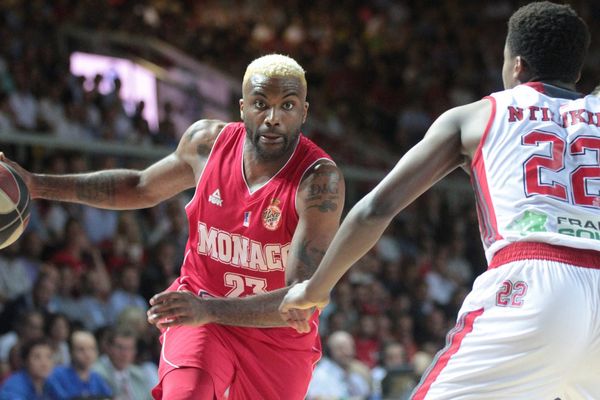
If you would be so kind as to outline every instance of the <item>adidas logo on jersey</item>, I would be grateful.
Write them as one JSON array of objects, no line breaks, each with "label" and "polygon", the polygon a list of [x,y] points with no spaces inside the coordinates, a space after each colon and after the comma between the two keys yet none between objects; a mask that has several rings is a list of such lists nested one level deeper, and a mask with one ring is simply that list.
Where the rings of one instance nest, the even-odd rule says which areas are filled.
[{"label": "adidas logo on jersey", "polygon": [[220,191],[221,190],[217,189],[209,196],[209,202],[213,204],[218,206],[222,206],[223,201],[221,198]]}]

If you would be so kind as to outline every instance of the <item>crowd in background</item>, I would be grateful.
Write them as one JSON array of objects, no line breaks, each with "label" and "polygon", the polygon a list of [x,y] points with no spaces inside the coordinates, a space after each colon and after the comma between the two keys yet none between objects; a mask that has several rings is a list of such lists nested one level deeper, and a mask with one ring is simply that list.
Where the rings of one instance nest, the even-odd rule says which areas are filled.
[{"label": "crowd in background", "polygon": [[[330,1],[270,1],[180,1],[12,0],[0,4],[0,137],[7,131],[39,132],[74,141],[99,140],[142,145],[161,144],[174,147],[179,137],[167,112],[154,132],[142,116],[143,103],[128,113],[119,97],[119,81],[114,82],[114,91],[104,95],[98,90],[102,75],[90,84],[69,72],[68,55],[61,52],[56,33],[59,26],[67,23],[98,31],[115,30],[161,38],[200,60],[240,78],[248,61],[273,50],[294,56],[308,71],[310,116],[325,123],[307,133],[318,143],[347,164],[365,164],[355,153],[342,151],[354,136],[372,146],[390,148],[398,157],[421,136],[433,119],[448,107],[469,102],[501,88],[502,41],[506,20],[519,2],[447,0],[434,7],[428,1],[349,1],[343,5]],[[157,378],[156,367],[160,354],[158,331],[144,320],[149,297],[167,287],[178,274],[188,230],[184,207],[193,193],[184,193],[156,207],[143,210],[120,212],[35,200],[27,232],[14,244],[0,252],[0,393],[0,399],[13,399],[5,391],[28,382],[45,388],[51,398],[72,398],[95,394],[122,399],[145,399]],[[454,324],[458,308],[476,276],[485,268],[472,198],[439,187],[425,195],[395,219],[376,246],[355,265],[333,292],[331,303],[321,314],[321,331],[326,355],[318,365],[307,397],[314,399],[353,398],[406,398],[437,351],[445,345],[445,334]],[[34,146],[19,160],[32,170],[50,173],[73,173],[112,167],[144,167],[144,161],[110,157],[89,158],[82,154],[50,151]],[[575,4],[596,37],[600,24],[600,4],[582,1]],[[600,54],[593,46],[579,90],[587,92],[598,83],[591,65],[598,65]],[[8,156],[16,156],[11,146],[1,145]],[[81,389],[79,393],[64,392],[65,385]],[[365,163],[383,167],[382,159]]]}]

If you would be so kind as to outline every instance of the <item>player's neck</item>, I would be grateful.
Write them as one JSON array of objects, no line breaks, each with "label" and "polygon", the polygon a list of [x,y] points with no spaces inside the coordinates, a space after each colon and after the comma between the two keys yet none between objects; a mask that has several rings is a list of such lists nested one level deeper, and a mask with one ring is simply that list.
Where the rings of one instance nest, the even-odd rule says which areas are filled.
[{"label": "player's neck", "polygon": [[532,80],[528,82],[538,82],[558,87],[564,89],[572,91],[576,91],[576,85],[575,83],[571,83],[558,80],[544,79],[541,79],[537,80]]},{"label": "player's neck", "polygon": [[291,156],[291,154],[286,154],[272,160],[266,160],[262,158],[255,151],[250,151],[246,148],[243,155],[243,171],[245,179],[251,191],[253,191],[266,183],[276,174],[280,171],[287,162]]}]

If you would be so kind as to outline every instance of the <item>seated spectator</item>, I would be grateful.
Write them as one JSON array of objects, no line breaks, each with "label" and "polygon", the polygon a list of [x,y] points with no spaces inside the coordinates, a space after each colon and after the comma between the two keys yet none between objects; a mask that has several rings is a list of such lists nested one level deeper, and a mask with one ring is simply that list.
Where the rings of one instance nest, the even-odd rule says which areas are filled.
[{"label": "seated spectator", "polygon": [[106,326],[112,323],[111,319],[111,311],[109,301],[111,293],[111,284],[109,276],[106,270],[102,267],[98,267],[85,273],[84,278],[86,288],[85,294],[81,299],[82,322],[87,330],[95,331],[99,328]]},{"label": "seated spectator", "polygon": [[5,333],[13,325],[13,321],[16,321],[19,315],[25,312],[33,310],[38,310],[44,313],[53,312],[55,306],[52,301],[56,292],[56,271],[50,268],[48,271],[40,274],[34,284],[32,291],[26,293],[12,301],[6,304],[5,308],[0,315],[0,333]]},{"label": "seated spectator", "polygon": [[106,397],[110,398],[112,395],[112,391],[104,379],[97,372],[92,371],[92,367],[98,358],[98,351],[96,339],[91,332],[82,330],[76,330],[71,334],[69,342],[72,362],[70,366],[57,366],[48,379],[47,384],[60,400],[65,400],[91,398]]},{"label": "seated spectator", "polygon": [[376,316],[365,314],[360,317],[358,325],[358,333],[354,336],[356,352],[356,358],[367,365],[370,368],[374,368],[376,364],[381,345],[378,335],[378,326]]},{"label": "seated spectator", "polygon": [[144,311],[146,311],[148,307],[148,303],[138,292],[140,284],[140,275],[136,266],[132,265],[128,265],[123,268],[119,275],[117,281],[120,287],[113,291],[109,301],[110,312],[111,312],[110,320],[114,322],[122,311],[128,307],[137,307]]},{"label": "seated spectator", "polygon": [[404,348],[399,342],[390,342],[385,345],[381,357],[381,364],[372,369],[372,374],[374,385],[374,393],[386,399],[408,400],[412,391],[417,383],[412,365],[408,361]]},{"label": "seated spectator", "polygon": [[124,400],[137,400],[152,399],[150,392],[152,388],[152,383],[148,381],[145,372],[138,366],[134,364],[136,353],[136,338],[134,332],[123,330],[118,330],[110,333],[108,337],[108,343],[107,354],[102,355],[95,364],[93,369],[101,375],[109,385],[115,395],[115,399]]},{"label": "seated spectator", "polygon": [[[32,310],[21,313],[13,325],[13,329],[0,337],[0,370],[2,377],[13,370],[10,366],[10,359],[11,350],[20,343],[28,342],[43,337],[44,333],[44,315],[40,312],[36,310]],[[20,369],[20,357],[16,357],[19,362],[18,366]]]},{"label": "seated spectator", "polygon": [[2,251],[0,255],[0,306],[5,302],[14,300],[30,291],[32,286],[32,281],[29,276],[25,263],[18,257],[20,248],[23,242],[17,241]]},{"label": "seated spectator", "polygon": [[153,255],[149,260],[149,264],[142,272],[140,290],[144,298],[148,300],[155,294],[165,290],[178,276],[180,269],[180,265],[177,260],[176,245],[171,241],[167,239],[163,239],[153,248]]},{"label": "seated spectator", "polygon": [[308,388],[307,399],[314,400],[325,398],[330,399],[367,399],[370,394],[370,382],[364,375],[368,368],[355,358],[355,346],[353,338],[349,333],[342,331],[337,331],[332,333],[327,342],[328,357],[322,358],[317,364],[311,381]]},{"label": "seated spectator", "polygon": [[54,367],[51,346],[46,338],[40,338],[24,344],[21,350],[21,358],[24,365],[23,369],[10,375],[0,388],[0,400],[59,400],[51,391],[47,383],[47,379]]},{"label": "seated spectator", "polygon": [[66,315],[59,313],[52,313],[46,318],[45,331],[45,336],[49,339],[53,349],[54,355],[53,354],[54,360],[56,366],[68,365],[70,362],[70,354],[69,347],[67,342],[69,338],[71,329],[71,324]]}]

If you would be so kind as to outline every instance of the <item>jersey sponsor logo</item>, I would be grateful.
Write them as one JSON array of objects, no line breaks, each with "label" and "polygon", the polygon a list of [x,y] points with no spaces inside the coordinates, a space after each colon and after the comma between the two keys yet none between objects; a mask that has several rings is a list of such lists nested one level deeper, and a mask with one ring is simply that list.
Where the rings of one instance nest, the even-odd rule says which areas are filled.
[{"label": "jersey sponsor logo", "polygon": [[213,204],[221,207],[223,205],[223,201],[221,198],[220,191],[221,190],[217,189],[210,195],[209,196],[209,202]]},{"label": "jersey sponsor logo", "polygon": [[265,272],[282,271],[286,268],[288,255],[290,244],[263,244],[242,235],[230,233],[213,227],[208,228],[206,224],[198,221],[198,236],[197,253],[211,258],[222,263],[249,270]]},{"label": "jersey sponsor logo", "polygon": [[273,231],[279,227],[281,220],[282,211],[278,206],[281,200],[276,199],[272,199],[271,203],[263,212],[262,219],[263,217],[263,224],[266,229]]},{"label": "jersey sponsor logo", "polygon": [[248,212],[244,212],[243,225],[245,227],[249,227],[250,223],[250,219],[251,213],[250,211],[246,211]]},{"label": "jersey sponsor logo", "polygon": [[544,232],[548,231],[546,224],[548,219],[548,215],[544,213],[537,211],[527,210],[512,221],[505,229],[512,231],[517,231],[522,236],[535,232]]},{"label": "jersey sponsor logo", "polygon": [[564,216],[558,216],[557,218],[558,232],[565,235],[582,238],[600,240],[600,220],[597,221]]}]

